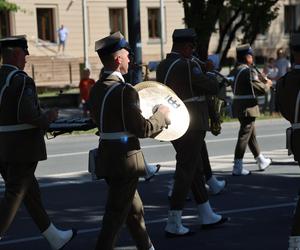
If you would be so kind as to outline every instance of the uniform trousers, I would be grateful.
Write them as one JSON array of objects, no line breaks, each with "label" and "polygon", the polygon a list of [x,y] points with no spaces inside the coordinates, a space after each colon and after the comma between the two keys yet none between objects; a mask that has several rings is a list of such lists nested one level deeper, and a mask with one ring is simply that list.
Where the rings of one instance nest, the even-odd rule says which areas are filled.
[{"label": "uniform trousers", "polygon": [[298,195],[298,199],[295,210],[293,218],[291,233],[291,236],[300,236],[300,191],[299,189]]},{"label": "uniform trousers", "polygon": [[102,223],[102,228],[97,241],[96,250],[113,250],[118,234],[124,223],[126,223],[128,229],[136,244],[138,250],[148,250],[152,245],[148,234],[146,230],[144,219],[144,211],[142,202],[137,191],[138,177],[110,177],[112,178],[105,178],[108,185],[108,194],[104,217]]},{"label": "uniform trousers", "polygon": [[210,179],[212,176],[212,171],[209,159],[209,157],[207,149],[206,143],[204,140],[204,143],[202,147],[201,153],[201,157],[203,162],[203,166],[205,178],[206,181]]},{"label": "uniform trousers", "polygon": [[240,127],[238,136],[238,140],[235,149],[235,155],[234,159],[243,159],[246,149],[247,145],[248,145],[255,159],[260,153],[260,149],[257,142],[256,138],[255,123],[255,117],[239,117]]},{"label": "uniform trousers", "polygon": [[204,139],[206,131],[196,130],[188,130],[182,137],[172,142],[173,145],[176,152],[176,168],[174,178],[174,186],[172,194],[170,201],[170,210],[182,210],[184,206],[185,200],[188,194],[190,189],[197,204],[205,203],[208,199],[208,195],[207,191],[205,187],[205,181],[203,167],[203,163],[201,155],[201,151],[204,144]]},{"label": "uniform trousers", "polygon": [[3,236],[8,229],[12,222],[22,202],[23,202],[27,210],[37,226],[41,232],[45,231],[50,225],[50,220],[46,212],[42,203],[40,190],[39,185],[34,175],[35,170],[37,166],[37,162],[21,163],[16,163],[0,162],[0,171],[1,175],[5,182],[5,189],[4,196],[0,203],[0,236]]}]

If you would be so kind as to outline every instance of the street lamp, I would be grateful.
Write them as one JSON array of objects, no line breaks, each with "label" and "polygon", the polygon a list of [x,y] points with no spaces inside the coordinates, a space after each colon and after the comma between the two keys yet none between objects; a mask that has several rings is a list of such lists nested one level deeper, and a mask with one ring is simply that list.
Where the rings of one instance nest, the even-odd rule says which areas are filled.
[{"label": "street lamp", "polygon": [[164,58],[164,44],[165,36],[164,38],[165,32],[165,27],[164,10],[164,0],[160,0],[160,38],[161,54],[161,60],[165,59]]},{"label": "street lamp", "polygon": [[87,18],[87,0],[82,0],[82,7],[83,25],[83,41],[84,59],[84,64],[85,68],[89,68],[88,53],[88,35]]}]

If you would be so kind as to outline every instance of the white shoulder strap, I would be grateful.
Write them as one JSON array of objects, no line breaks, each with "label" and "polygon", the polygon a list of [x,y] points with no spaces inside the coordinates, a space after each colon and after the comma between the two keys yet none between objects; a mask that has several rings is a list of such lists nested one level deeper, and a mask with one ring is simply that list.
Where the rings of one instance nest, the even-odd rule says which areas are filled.
[{"label": "white shoulder strap", "polygon": [[248,67],[244,66],[243,68],[239,70],[236,77],[235,78],[234,85],[234,89],[233,94],[237,93],[236,92],[236,88],[238,79],[240,75],[244,70],[248,69]]},{"label": "white shoulder strap", "polygon": [[170,66],[165,76],[163,83],[166,84],[167,83],[167,79],[169,75],[169,73],[170,73],[172,69],[175,65],[177,63],[182,59],[180,58],[179,58],[173,62]]},{"label": "white shoulder strap", "polygon": [[294,123],[297,123],[298,121],[299,110],[300,102],[300,89],[297,96],[295,111]]},{"label": "white shoulder strap", "polygon": [[109,89],[106,93],[103,99],[101,108],[100,113],[100,133],[104,132],[103,131],[103,120],[104,108],[106,100],[109,95],[115,88],[121,84],[122,83],[117,83],[115,84],[109,88]]},{"label": "white shoulder strap", "polygon": [[23,72],[23,71],[16,69],[12,71],[8,74],[8,75],[6,79],[5,83],[2,89],[1,88],[0,97],[0,106],[1,104],[4,92],[5,91],[7,87],[9,87],[11,79],[17,72]]}]

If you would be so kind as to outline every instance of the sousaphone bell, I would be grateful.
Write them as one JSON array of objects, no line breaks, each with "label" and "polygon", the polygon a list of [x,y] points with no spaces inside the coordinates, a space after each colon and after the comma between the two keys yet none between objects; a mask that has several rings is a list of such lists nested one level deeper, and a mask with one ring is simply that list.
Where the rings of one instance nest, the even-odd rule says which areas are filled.
[{"label": "sousaphone bell", "polygon": [[169,117],[171,124],[161,132],[153,138],[162,141],[170,141],[175,140],[179,138],[184,135],[187,130],[189,126],[190,119],[188,111],[185,105],[180,98],[176,95],[174,91],[165,85],[154,81],[145,81],[133,86],[138,92],[140,100],[140,106],[142,113],[143,117],[147,119],[153,115],[153,110],[157,104],[161,104],[169,107],[170,111]]}]

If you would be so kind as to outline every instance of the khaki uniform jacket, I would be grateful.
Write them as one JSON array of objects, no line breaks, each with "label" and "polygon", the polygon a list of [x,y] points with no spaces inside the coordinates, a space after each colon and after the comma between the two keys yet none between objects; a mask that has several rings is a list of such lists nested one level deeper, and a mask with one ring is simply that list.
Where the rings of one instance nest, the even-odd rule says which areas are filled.
[{"label": "khaki uniform jacket", "polygon": [[[256,96],[260,95],[264,95],[269,89],[269,87],[259,80],[257,72],[252,68],[249,67],[245,64],[239,64],[230,74],[230,76],[234,76],[235,80],[232,87],[234,96],[232,106],[233,117],[258,117],[260,114],[259,107],[257,101]],[[243,98],[244,95],[245,99],[234,99],[238,97]]]},{"label": "khaki uniform jacket", "polygon": [[[98,153],[98,166],[96,170],[97,177],[124,176],[141,176],[145,174],[145,163],[138,138],[144,138],[153,136],[161,131],[167,125],[165,117],[162,113],[157,112],[148,119],[143,118],[139,105],[139,97],[137,92],[131,85],[123,83],[121,79],[114,75],[104,74],[91,89],[89,101],[91,109],[91,115],[100,132],[108,133],[121,132],[128,132],[134,136],[131,137],[113,140],[105,140],[100,138]],[[102,125],[103,131],[100,131],[100,113],[103,103],[103,99],[106,93],[111,87],[118,83],[122,83],[109,94],[106,100],[103,112],[103,123]]]},{"label": "khaki uniform jacket", "polygon": [[36,128],[9,132],[0,132],[0,161],[5,162],[34,162],[47,159],[44,137],[44,131],[49,125],[46,115],[41,110],[37,96],[35,83],[32,78],[28,77],[25,72],[20,72],[13,76],[8,87],[4,88],[7,76],[13,70],[18,69],[14,66],[8,65],[2,65],[0,69],[0,92],[3,91],[2,100],[0,104],[0,126],[23,124],[30,124],[36,126]]},{"label": "khaki uniform jacket", "polygon": [[[199,96],[211,95],[215,95],[219,92],[219,87],[218,82],[214,79],[210,78],[205,74],[201,70],[196,62],[182,57],[177,53],[171,53],[167,55],[166,60],[161,61],[157,69],[156,77],[157,81],[165,84],[171,88],[178,96],[183,101],[187,99]],[[189,112],[190,118],[190,123],[189,130],[202,130],[209,131],[209,115],[208,106],[206,100],[201,102],[185,102],[187,108]],[[169,71],[167,79],[165,79],[168,72]],[[169,72],[170,67],[171,69]]]},{"label": "khaki uniform jacket", "polygon": [[[295,122],[295,112],[297,96],[300,90],[300,69],[294,69],[289,72],[278,80],[276,86],[276,100],[279,109],[284,118],[288,120],[291,124]],[[298,129],[293,132],[291,141],[292,145],[293,152],[295,160],[300,161],[300,130]],[[299,113],[297,118],[296,116],[296,123],[300,123],[300,115]]]}]

